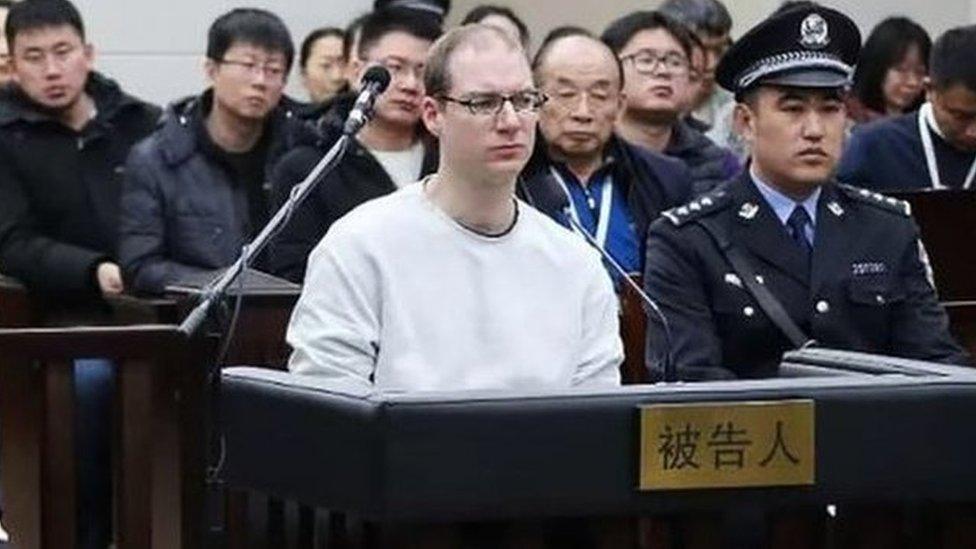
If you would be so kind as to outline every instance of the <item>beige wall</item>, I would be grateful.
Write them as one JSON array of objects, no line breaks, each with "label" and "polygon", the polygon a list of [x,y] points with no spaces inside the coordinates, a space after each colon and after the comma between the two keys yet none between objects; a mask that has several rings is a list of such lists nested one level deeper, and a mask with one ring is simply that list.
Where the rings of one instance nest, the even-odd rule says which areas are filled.
[{"label": "beige wall", "polygon": [[[549,29],[564,24],[580,25],[598,33],[613,19],[631,11],[642,9],[654,9],[660,0],[489,0],[486,2],[510,7],[525,20],[533,36],[533,44],[537,45]],[[862,33],[867,34],[872,26],[885,17],[891,15],[906,15],[916,20],[934,35],[954,26],[976,21],[976,0],[830,0],[822,2],[847,13],[861,26]],[[733,34],[738,36],[778,6],[781,0],[724,0],[732,15],[735,23]],[[472,7],[485,2],[477,0],[453,0],[452,22],[458,22]]]}]

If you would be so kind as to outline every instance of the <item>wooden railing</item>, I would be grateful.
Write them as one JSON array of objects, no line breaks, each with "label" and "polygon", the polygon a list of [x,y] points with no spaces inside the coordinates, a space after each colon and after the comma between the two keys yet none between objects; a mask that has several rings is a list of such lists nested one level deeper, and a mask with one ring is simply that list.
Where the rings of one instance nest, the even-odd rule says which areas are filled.
[{"label": "wooden railing", "polygon": [[117,371],[119,422],[117,433],[116,501],[118,506],[117,546],[121,548],[194,548],[203,546],[205,430],[207,423],[207,376],[214,357],[215,342],[205,339],[187,339],[172,326],[15,329],[0,330],[0,431],[3,435],[1,474],[7,497],[4,519],[17,549],[74,548],[76,532],[75,401],[73,369],[78,358],[102,357],[111,361]]}]

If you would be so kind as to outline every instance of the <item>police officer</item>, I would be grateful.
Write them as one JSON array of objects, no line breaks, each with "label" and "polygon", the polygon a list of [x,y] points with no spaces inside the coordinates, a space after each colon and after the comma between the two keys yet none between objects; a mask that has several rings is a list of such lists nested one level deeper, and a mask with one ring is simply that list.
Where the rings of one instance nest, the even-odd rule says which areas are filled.
[{"label": "police officer", "polygon": [[[752,161],[743,175],[679,208],[667,211],[649,230],[645,284],[649,294],[661,304],[672,331],[672,359],[683,379],[757,378],[776,375],[783,352],[813,341],[822,346],[952,363],[966,363],[969,359],[949,335],[947,316],[939,304],[915,223],[905,202],[835,182],[831,177],[842,149],[846,116],[842,96],[860,47],[858,27],[846,15],[822,6],[807,5],[776,13],[752,29],[729,50],[717,69],[718,83],[736,95],[735,122],[752,151]],[[660,375],[663,339],[661,323],[650,322],[647,364],[653,374]]]}]

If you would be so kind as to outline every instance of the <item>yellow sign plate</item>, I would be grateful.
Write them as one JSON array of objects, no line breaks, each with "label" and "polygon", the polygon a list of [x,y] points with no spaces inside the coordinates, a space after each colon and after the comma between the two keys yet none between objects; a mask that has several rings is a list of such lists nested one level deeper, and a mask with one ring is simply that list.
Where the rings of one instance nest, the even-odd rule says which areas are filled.
[{"label": "yellow sign plate", "polygon": [[812,485],[815,481],[815,409],[813,400],[791,400],[730,403],[665,404],[640,406],[640,449],[639,486],[641,490],[666,490],[744,487]]}]

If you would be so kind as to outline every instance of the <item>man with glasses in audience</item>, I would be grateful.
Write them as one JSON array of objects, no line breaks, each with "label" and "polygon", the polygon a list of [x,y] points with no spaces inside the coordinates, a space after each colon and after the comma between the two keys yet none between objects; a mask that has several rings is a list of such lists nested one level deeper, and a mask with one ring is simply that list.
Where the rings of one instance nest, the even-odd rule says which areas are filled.
[{"label": "man with glasses in audience", "polygon": [[175,282],[197,278],[232,263],[269,217],[268,179],[273,162],[282,156],[298,123],[280,102],[295,50],[288,30],[278,17],[264,10],[240,8],[220,16],[209,29],[205,73],[212,86],[200,96],[179,101],[171,106],[162,127],[133,150],[129,158],[121,213],[119,254],[128,280],[137,292],[159,293]]},{"label": "man with glasses in audience", "polygon": [[[553,31],[544,41],[533,63],[535,81],[548,99],[539,114],[539,134],[534,154],[523,172],[520,193],[532,203],[542,187],[556,181],[570,200],[570,214],[603,245],[619,264],[628,272],[639,273],[643,272],[644,240],[648,224],[663,211],[690,200],[691,184],[687,169],[682,162],[624,142],[613,133],[614,124],[623,106],[621,63],[606,45],[583,29],[564,27]],[[544,211],[563,225],[569,224],[562,211]],[[609,270],[619,288],[617,272]],[[536,206],[544,208],[550,205],[540,203]]]},{"label": "man with glasses in audience", "polygon": [[294,350],[288,367],[295,373],[325,377],[357,389],[410,390],[528,389],[618,384],[622,348],[618,333],[616,298],[597,254],[576,236],[514,197],[516,179],[532,152],[538,115],[545,98],[534,86],[530,69],[520,44],[500,30],[482,25],[467,25],[449,32],[433,46],[424,75],[423,124],[439,140],[440,167],[435,174],[385,197],[366,203],[336,222],[311,254],[304,290],[291,319],[286,339]]},{"label": "man with glasses in audience", "polygon": [[683,119],[686,101],[693,41],[690,31],[675,20],[659,12],[643,11],[629,14],[611,23],[602,35],[602,39],[616,54],[623,64],[625,107],[616,127],[617,134],[628,142],[683,160],[690,170],[695,190],[699,192],[712,188],[738,174],[741,167],[738,160],[730,151],[719,147]]},{"label": "man with glasses in audience", "polygon": [[[365,201],[388,194],[435,170],[437,165],[436,148],[420,122],[421,104],[424,93],[423,72],[429,47],[441,35],[441,29],[428,14],[412,9],[388,8],[371,13],[362,22],[358,47],[350,61],[356,82],[373,65],[382,65],[388,69],[392,77],[389,87],[376,101],[374,116],[356,136],[345,156],[331,173],[321,181],[271,244],[270,267],[274,274],[298,283],[303,280],[309,253],[338,218]],[[318,123],[318,137],[296,148],[284,157],[273,173],[273,203],[277,207],[286,201],[293,187],[304,179],[326,152],[341,136],[344,123],[356,99],[355,92],[336,98]]]}]

